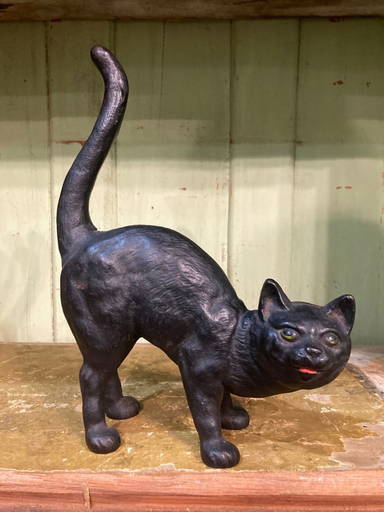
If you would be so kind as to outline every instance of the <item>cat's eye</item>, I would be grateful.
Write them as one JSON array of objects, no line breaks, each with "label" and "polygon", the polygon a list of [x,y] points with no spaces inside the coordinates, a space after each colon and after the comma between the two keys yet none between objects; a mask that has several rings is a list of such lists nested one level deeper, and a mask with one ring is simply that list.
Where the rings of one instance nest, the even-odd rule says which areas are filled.
[{"label": "cat's eye", "polygon": [[339,341],[339,339],[337,335],[333,333],[327,333],[325,336],[325,341],[328,345],[333,346],[337,345]]},{"label": "cat's eye", "polygon": [[291,328],[285,328],[280,331],[280,333],[281,337],[286,340],[289,341],[295,341],[298,337],[298,332]]}]

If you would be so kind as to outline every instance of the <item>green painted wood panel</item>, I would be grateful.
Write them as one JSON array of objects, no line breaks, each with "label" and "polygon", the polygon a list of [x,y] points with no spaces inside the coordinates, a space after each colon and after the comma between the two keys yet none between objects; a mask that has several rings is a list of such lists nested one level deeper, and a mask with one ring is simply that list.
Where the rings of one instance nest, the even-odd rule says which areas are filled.
[{"label": "green painted wood panel", "polygon": [[161,224],[178,230],[195,240],[220,263],[249,307],[256,307],[261,284],[267,276],[279,280],[292,298],[324,303],[340,293],[351,292],[357,296],[358,314],[354,340],[359,343],[381,343],[384,284],[383,274],[384,98],[384,73],[381,60],[384,48],[384,20],[375,19],[339,21],[286,19],[225,22],[79,22],[2,24],[0,35],[0,169],[1,264],[0,269],[0,339],[8,341],[73,341],[61,312],[58,291],[59,256],[57,251],[54,216],[59,192],[66,171],[92,128],[102,97],[102,80],[89,58],[89,48],[98,42],[116,50],[129,75],[131,90],[125,121],[116,144],[104,165],[92,197],[91,212],[95,223],[102,229],[133,223]]},{"label": "green painted wood panel", "polygon": [[12,23],[3,25],[0,31],[0,219],[0,341],[48,341],[52,340],[51,261],[51,226],[49,148],[48,143],[46,67],[43,24],[25,23],[27,24]]},{"label": "green painted wood panel", "polygon": [[264,280],[269,277],[276,279],[285,287],[289,284],[290,271],[292,206],[295,139],[295,117],[298,45],[298,20],[264,20],[260,21],[241,21],[233,23],[232,88],[231,117],[232,121],[230,223],[230,275],[239,294],[250,308],[257,309],[260,289]]},{"label": "green painted wood panel", "polygon": [[128,111],[118,139],[118,172],[119,224],[147,224],[164,225],[186,234],[200,245],[226,269],[227,257],[228,186],[229,172],[229,91],[230,65],[230,23],[205,22],[201,23],[161,23],[117,24],[117,51],[127,71],[131,84]]},{"label": "green painted wood panel", "polygon": [[380,62],[384,47],[384,20],[368,20],[362,24],[357,20],[347,20],[340,23],[319,22],[308,20],[302,23],[297,117],[297,137],[300,142],[296,150],[293,247],[291,287],[297,297],[324,303],[342,293],[349,292],[356,296],[358,305],[355,338],[360,343],[382,343],[383,317],[383,233],[382,228],[384,129],[384,72]]}]

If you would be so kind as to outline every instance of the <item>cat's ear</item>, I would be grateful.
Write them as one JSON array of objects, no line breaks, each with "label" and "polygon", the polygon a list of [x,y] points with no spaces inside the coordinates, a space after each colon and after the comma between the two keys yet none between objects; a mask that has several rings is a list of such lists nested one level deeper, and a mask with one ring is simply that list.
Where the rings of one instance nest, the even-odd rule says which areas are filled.
[{"label": "cat's ear", "polygon": [[271,279],[267,279],[264,283],[261,292],[259,302],[258,312],[262,320],[266,321],[270,317],[272,313],[279,311],[291,309],[291,302],[286,295],[280,286],[277,282]]},{"label": "cat's ear", "polygon": [[354,323],[356,306],[355,305],[355,298],[351,295],[344,295],[335,299],[323,307],[327,314],[338,322],[338,323],[342,325],[347,334],[349,334],[352,328]]}]

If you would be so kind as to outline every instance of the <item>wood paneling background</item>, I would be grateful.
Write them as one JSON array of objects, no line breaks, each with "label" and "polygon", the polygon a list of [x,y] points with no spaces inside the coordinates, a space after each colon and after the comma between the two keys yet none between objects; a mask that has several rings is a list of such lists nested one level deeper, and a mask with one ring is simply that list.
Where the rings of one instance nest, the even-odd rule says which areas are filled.
[{"label": "wood paneling background", "polygon": [[185,233],[210,253],[228,273],[239,294],[251,308],[256,308],[261,284],[267,276],[279,280],[292,299],[324,303],[345,292],[356,294],[358,309],[354,343],[381,344],[384,327],[383,221],[384,209],[384,19],[317,20],[279,19],[212,22],[120,22],[94,21],[3,23],[0,32],[0,341],[61,342],[73,340],[61,312],[58,281],[60,265],[55,232],[55,210],[63,177],[93,124],[102,96],[102,82],[88,55],[91,45],[103,44],[114,50],[126,69],[130,82],[130,97],[126,117],[115,146],[104,165],[92,198],[92,217],[101,230],[136,222],[165,225]]}]

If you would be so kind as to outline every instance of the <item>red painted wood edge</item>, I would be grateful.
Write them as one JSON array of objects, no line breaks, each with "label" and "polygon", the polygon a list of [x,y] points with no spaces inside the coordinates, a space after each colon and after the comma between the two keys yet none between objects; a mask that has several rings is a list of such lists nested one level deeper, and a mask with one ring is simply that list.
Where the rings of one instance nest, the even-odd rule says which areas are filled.
[{"label": "red painted wood edge", "polygon": [[102,511],[149,512],[182,511],[197,512],[230,510],[237,511],[332,511],[359,511],[382,512],[384,508],[384,471],[374,470],[329,470],[312,472],[255,472],[209,471],[205,472],[177,471],[144,473],[134,472],[107,473],[61,472],[38,473],[34,472],[0,471],[0,511],[14,512],[25,511]]}]

